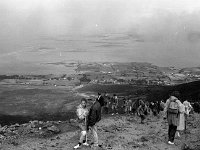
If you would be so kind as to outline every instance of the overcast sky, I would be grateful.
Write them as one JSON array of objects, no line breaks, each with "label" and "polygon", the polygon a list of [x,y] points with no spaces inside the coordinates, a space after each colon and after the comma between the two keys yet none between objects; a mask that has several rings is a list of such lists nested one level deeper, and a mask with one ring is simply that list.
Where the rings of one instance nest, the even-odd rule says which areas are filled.
[{"label": "overcast sky", "polygon": [[[144,42],[139,45],[150,43],[146,51],[142,53],[146,57],[150,56],[150,58],[155,59],[157,57],[161,59],[166,58],[162,61],[169,61],[173,56],[174,59],[180,59],[180,61],[174,61],[174,65],[182,63],[186,66],[194,65],[199,66],[200,50],[200,0],[0,0],[0,42],[1,46],[0,53],[3,54],[16,51],[15,46],[35,38],[38,38],[44,35],[48,36],[67,35],[90,35],[118,33],[125,33],[132,37]],[[141,53],[133,53],[142,58]],[[152,57],[152,52],[156,57]]]}]

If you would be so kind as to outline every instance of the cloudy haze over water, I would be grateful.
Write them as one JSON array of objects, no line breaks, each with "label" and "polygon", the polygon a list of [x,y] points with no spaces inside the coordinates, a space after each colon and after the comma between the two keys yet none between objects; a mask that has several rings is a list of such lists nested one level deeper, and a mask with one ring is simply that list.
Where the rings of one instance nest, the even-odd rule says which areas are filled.
[{"label": "cloudy haze over water", "polygon": [[22,73],[35,73],[45,71],[42,73],[53,73],[54,69],[63,73],[63,66],[52,67],[44,64],[51,62],[90,61],[108,61],[131,62],[131,61],[148,62],[161,66],[172,66],[183,67],[200,66],[200,0],[0,0],[0,73],[7,73],[11,72]]}]

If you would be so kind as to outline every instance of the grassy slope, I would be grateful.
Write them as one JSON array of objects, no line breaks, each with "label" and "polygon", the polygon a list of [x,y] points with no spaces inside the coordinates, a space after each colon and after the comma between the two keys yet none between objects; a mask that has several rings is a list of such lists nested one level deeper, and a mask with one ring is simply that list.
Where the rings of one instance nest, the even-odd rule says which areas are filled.
[{"label": "grassy slope", "polygon": [[77,100],[81,98],[75,95],[74,94],[71,90],[64,88],[51,88],[45,87],[47,88],[35,87],[26,87],[20,86],[22,87],[16,87],[10,86],[8,87],[0,87],[0,124],[20,122],[26,122],[30,120],[36,119],[41,120],[65,120],[70,117],[73,117],[71,111],[74,112],[74,106],[76,106]]},{"label": "grassy slope", "polygon": [[[73,117],[74,113],[74,108],[77,104],[79,97],[75,96],[69,89],[61,88],[41,88],[37,87],[27,88],[17,86],[17,87],[12,86],[4,87],[0,86],[0,124],[12,123],[19,122],[26,122],[30,120],[36,119],[41,120],[65,120]],[[160,99],[166,100],[171,91],[176,90],[180,91],[181,95],[181,100],[187,99],[197,101],[200,96],[200,81],[196,81],[194,82],[188,83],[175,86],[145,86],[123,85],[101,85],[97,84],[89,85],[77,90],[82,93],[89,92],[94,92],[95,94],[98,92],[104,93],[105,91],[108,93],[116,93],[119,95],[130,95],[135,98],[142,97],[140,96],[147,97],[147,100],[153,101],[156,100],[162,100]]]}]

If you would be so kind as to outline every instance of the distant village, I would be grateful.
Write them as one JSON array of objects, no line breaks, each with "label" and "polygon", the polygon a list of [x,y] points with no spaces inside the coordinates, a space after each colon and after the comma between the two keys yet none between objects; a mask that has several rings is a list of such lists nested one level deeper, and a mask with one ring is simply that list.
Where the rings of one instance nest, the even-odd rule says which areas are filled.
[{"label": "distant village", "polygon": [[196,67],[192,68],[185,68],[165,67],[160,67],[153,65],[149,63],[138,63],[135,62],[131,63],[77,63],[76,70],[75,68],[76,74],[68,74],[56,75],[52,74],[46,75],[0,75],[0,84],[11,84],[32,85],[55,86],[78,86],[88,84],[123,84],[146,85],[173,85],[185,83],[200,80],[200,68]]}]

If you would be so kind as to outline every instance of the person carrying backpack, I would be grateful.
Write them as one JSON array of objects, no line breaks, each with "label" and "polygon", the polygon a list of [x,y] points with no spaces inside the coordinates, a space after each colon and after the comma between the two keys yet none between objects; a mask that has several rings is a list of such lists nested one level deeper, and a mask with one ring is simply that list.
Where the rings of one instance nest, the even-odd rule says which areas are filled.
[{"label": "person carrying backpack", "polygon": [[86,138],[87,134],[86,136],[87,132],[86,133],[87,129],[87,118],[89,111],[88,113],[87,104],[87,100],[84,98],[81,99],[81,104],[77,107],[76,112],[76,116],[77,114],[79,126],[81,130],[81,135],[79,141],[79,142],[75,147],[74,145],[74,149],[76,149],[80,147],[82,145],[89,146],[89,144],[87,142],[87,136]]},{"label": "person carrying backpack", "polygon": [[169,127],[168,130],[168,144],[169,144],[173,145],[174,143],[174,139],[177,128],[177,127],[179,124],[179,116],[180,108],[182,103],[178,99],[179,95],[180,95],[178,91],[174,91],[167,100],[165,104],[165,107],[164,111],[166,115]]},{"label": "person carrying backpack", "polygon": [[141,119],[141,124],[144,124],[145,117],[148,113],[148,109],[145,103],[141,100],[140,100],[139,104],[140,102],[140,104],[138,108],[138,114]]}]

